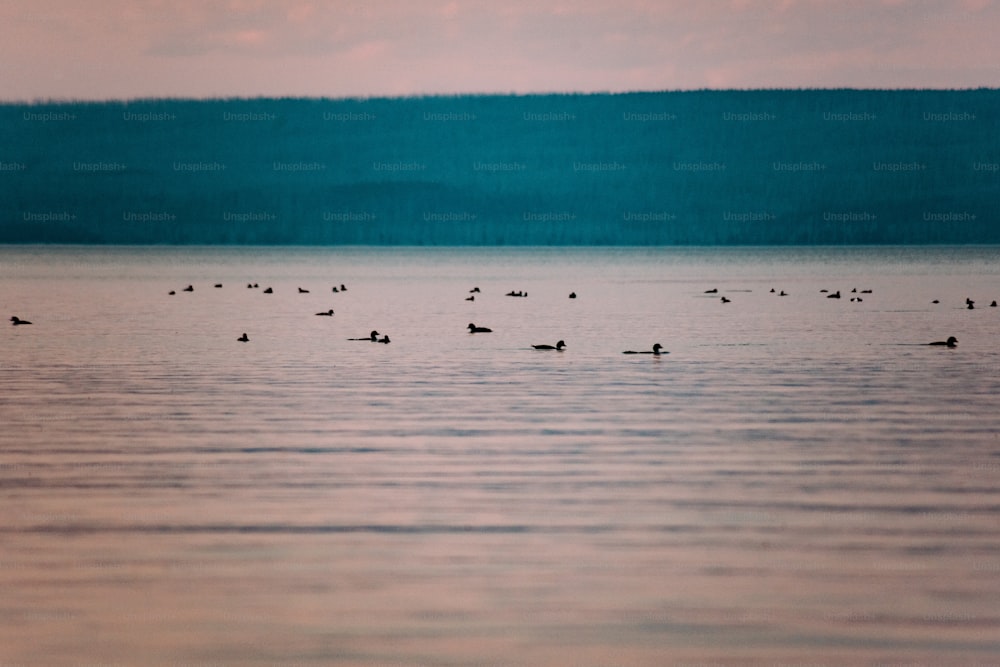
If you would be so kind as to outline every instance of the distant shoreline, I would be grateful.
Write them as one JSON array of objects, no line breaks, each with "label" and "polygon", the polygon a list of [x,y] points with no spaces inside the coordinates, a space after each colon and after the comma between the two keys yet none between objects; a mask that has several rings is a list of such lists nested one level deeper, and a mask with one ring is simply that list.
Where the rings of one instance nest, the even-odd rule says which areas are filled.
[{"label": "distant shoreline", "polygon": [[971,89],[767,89],[571,94],[464,95],[387,98],[231,98],[0,104],[0,243],[279,245],[642,246],[1000,244],[1000,215],[992,195],[1000,188],[1000,149],[993,134],[1000,121],[1000,89]]}]

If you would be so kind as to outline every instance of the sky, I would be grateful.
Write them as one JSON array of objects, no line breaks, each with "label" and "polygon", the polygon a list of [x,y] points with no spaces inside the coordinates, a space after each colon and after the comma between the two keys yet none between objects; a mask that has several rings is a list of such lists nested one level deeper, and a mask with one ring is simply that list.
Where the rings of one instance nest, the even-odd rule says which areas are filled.
[{"label": "sky", "polygon": [[0,0],[0,101],[123,99],[154,97],[247,97],[270,96],[353,97],[478,93],[603,92],[716,88],[947,88],[1000,87],[1000,0],[330,0]]}]

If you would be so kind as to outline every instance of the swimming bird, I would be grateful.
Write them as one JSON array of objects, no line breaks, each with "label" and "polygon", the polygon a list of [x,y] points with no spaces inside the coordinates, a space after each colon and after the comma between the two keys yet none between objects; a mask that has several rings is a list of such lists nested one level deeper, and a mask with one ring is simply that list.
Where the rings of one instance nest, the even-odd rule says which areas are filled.
[{"label": "swimming bird", "polygon": [[338,293],[339,290],[338,289],[335,285],[332,289],[333,294],[334,293]]},{"label": "swimming bird", "polygon": [[[657,356],[661,355],[662,345],[658,344],[654,344],[651,351],[635,351],[629,350],[622,353],[624,354],[651,354]],[[669,352],[662,352],[662,354],[669,354]]]},{"label": "swimming bird", "polygon": [[471,295],[464,300],[468,301],[474,301],[475,299],[474,295]]},{"label": "swimming bird", "polygon": [[31,325],[32,322],[25,320],[20,319],[18,316],[11,316],[10,320],[13,326],[26,325]]},{"label": "swimming bird", "polygon": [[477,286],[470,290],[470,293],[480,293],[480,288]]},{"label": "swimming bird", "polygon": [[937,341],[929,343],[928,345],[935,346],[945,346],[951,348],[955,348],[958,341],[954,336],[950,336],[946,341]]},{"label": "swimming bird", "polygon": [[703,293],[708,294],[714,294],[718,293],[718,289],[716,288],[711,289],[707,290]]},{"label": "swimming bird", "polygon": [[485,327],[479,327],[472,323],[469,323],[468,328],[470,333],[483,333],[492,332],[492,329]]},{"label": "swimming bird", "polygon": [[249,342],[249,339],[246,333],[244,332],[241,337],[237,339],[237,341],[242,342]]},{"label": "swimming bird", "polygon": [[990,307],[997,307],[997,301],[995,300],[993,300],[990,305]]},{"label": "swimming bird", "polygon": [[333,316],[334,314],[334,310],[332,309],[327,310],[329,311],[316,313],[317,316]]},{"label": "swimming bird", "polygon": [[298,293],[303,294],[310,293],[309,290],[299,287],[298,289]]},{"label": "swimming bird", "polygon": [[941,302],[937,299],[936,299],[931,302],[933,304],[938,304]]},{"label": "swimming bird", "polygon": [[378,342],[378,338],[379,332],[373,329],[368,337],[360,338],[350,338],[346,340],[363,341]]},{"label": "swimming bird", "polygon": [[220,283],[218,283],[213,286],[216,288],[221,288],[224,286]]},{"label": "swimming bird", "polygon": [[550,345],[546,344],[536,345],[532,345],[533,348],[537,350],[550,350],[563,351],[563,349],[566,345],[563,340],[559,340],[555,346]]},{"label": "swimming bird", "polygon": [[252,289],[253,287],[254,286],[250,283],[248,283],[247,286],[248,289]]},{"label": "swimming bird", "polygon": [[378,343],[388,344],[391,342],[388,335],[386,335],[381,339],[377,340]]},{"label": "swimming bird", "polygon": [[788,296],[788,294],[782,290],[779,294],[780,297]]},{"label": "swimming bird", "polygon": [[863,294],[871,294],[873,291],[870,289],[865,289],[860,291]]},{"label": "swimming bird", "polygon": [[268,294],[273,294],[273,290],[270,286],[263,291],[263,293]]},{"label": "swimming bird", "polygon": [[839,290],[835,292],[827,295],[827,298],[832,299],[840,299],[841,297]]},{"label": "swimming bird", "polygon": [[575,292],[571,292],[568,298],[572,299],[576,299],[577,297],[576,293]]},{"label": "swimming bird", "polygon": [[776,290],[773,288],[771,288],[770,291],[770,293],[775,293]]},{"label": "swimming bird", "polygon": [[721,303],[729,303],[732,301],[723,295],[720,299]]},{"label": "swimming bird", "polygon": [[347,291],[346,285],[342,284],[340,286],[340,291],[343,292]]},{"label": "swimming bird", "polygon": [[188,285],[187,287],[183,289],[183,291],[188,292],[193,292],[194,290],[193,286],[192,285]]},{"label": "swimming bird", "polygon": [[173,290],[172,289],[169,293],[168,291],[168,295],[174,295],[177,293]]}]

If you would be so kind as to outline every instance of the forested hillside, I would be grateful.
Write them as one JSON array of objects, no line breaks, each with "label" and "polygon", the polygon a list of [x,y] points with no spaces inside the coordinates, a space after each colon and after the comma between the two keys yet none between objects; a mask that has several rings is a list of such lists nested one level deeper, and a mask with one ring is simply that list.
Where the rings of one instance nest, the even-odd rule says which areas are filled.
[{"label": "forested hillside", "polygon": [[356,100],[296,99],[152,100],[126,102],[9,104],[0,106],[0,242],[231,244],[628,244],[1000,243],[1000,138],[1000,91],[763,90],[520,96],[471,96]]}]

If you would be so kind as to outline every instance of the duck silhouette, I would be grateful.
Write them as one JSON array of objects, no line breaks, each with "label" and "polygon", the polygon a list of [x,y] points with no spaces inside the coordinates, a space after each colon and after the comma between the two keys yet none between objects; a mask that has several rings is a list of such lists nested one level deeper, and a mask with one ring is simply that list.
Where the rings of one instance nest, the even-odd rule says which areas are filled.
[{"label": "duck silhouette", "polygon": [[555,346],[546,344],[532,345],[533,348],[537,350],[550,350],[563,351],[563,349],[566,345],[563,340],[559,340]]},{"label": "duck silhouette", "polygon": [[575,292],[571,292],[568,298],[572,299],[576,299],[577,297],[576,293]]},{"label": "duck silhouette", "polygon": [[270,286],[263,291],[263,293],[268,294],[273,294],[273,290]]},{"label": "duck silhouette", "polygon": [[331,316],[331,318],[334,314],[334,310],[332,309],[327,310],[329,311],[316,313],[316,316]]},{"label": "duck silhouette", "polygon": [[653,344],[652,351],[635,351],[629,350],[622,353],[625,354],[649,354],[653,355],[658,356],[662,354],[669,354],[669,352],[661,352],[663,346],[659,343]]},{"label": "duck silhouette", "polygon": [[358,341],[362,341],[379,342],[378,339],[379,332],[373,329],[368,337],[358,338],[350,338],[346,340]]},{"label": "duck silhouette", "polygon": [[306,294],[311,292],[307,289],[306,289],[299,287],[298,289],[298,293],[301,294]]},{"label": "duck silhouette", "polygon": [[25,320],[20,319],[18,316],[11,316],[10,320],[13,326],[26,325],[31,325],[32,322]]},{"label": "duck silhouette", "polygon": [[839,289],[838,291],[834,292],[835,293],[828,294],[826,298],[831,299],[840,299],[841,297]]},{"label": "duck silhouette", "polygon": [[946,341],[937,341],[929,343],[928,345],[935,346],[945,346],[951,348],[955,348],[958,341],[954,336],[950,336]]},{"label": "duck silhouette", "polygon": [[241,337],[238,338],[237,341],[242,342],[249,342],[249,339],[246,333],[244,332]]},{"label": "duck silhouette", "polygon": [[183,291],[188,292],[193,292],[194,290],[193,286],[191,285],[189,285],[183,289]]},{"label": "duck silhouette", "polygon": [[472,323],[470,323],[467,327],[470,333],[485,333],[492,332],[492,329],[485,327],[479,327]]}]

